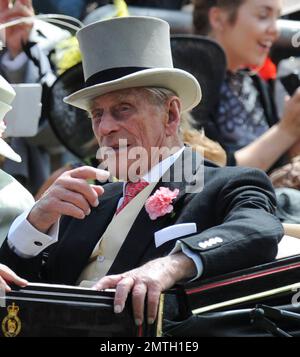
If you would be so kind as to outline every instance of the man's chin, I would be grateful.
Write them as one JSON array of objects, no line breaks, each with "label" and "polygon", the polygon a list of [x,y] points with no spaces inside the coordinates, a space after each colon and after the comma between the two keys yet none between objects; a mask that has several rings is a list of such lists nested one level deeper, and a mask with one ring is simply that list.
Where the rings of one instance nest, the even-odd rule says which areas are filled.
[{"label": "man's chin", "polygon": [[106,169],[110,172],[112,176],[117,178],[123,181],[129,181],[134,182],[147,173],[148,169],[147,167],[143,167],[143,160],[128,160],[127,157],[119,157],[119,160],[110,160],[112,161],[106,160],[105,163]]}]

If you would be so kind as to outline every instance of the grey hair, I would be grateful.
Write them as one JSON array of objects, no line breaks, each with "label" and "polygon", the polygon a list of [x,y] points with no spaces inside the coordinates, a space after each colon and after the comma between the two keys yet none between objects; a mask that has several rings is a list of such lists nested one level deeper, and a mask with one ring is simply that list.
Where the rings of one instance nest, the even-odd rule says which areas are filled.
[{"label": "grey hair", "polygon": [[161,106],[165,104],[167,100],[173,97],[178,95],[173,91],[169,89],[165,88],[153,87],[144,87],[143,89],[151,96],[147,97],[151,104],[157,105]]},{"label": "grey hair", "polygon": [[[147,100],[148,100],[150,104],[155,105],[161,107],[163,107],[167,101],[169,99],[175,96],[179,97],[178,96],[175,92],[171,90],[166,88],[152,87],[144,87],[145,92],[149,94],[149,96],[147,96]],[[181,126],[179,126],[178,129],[178,133],[181,134]]]}]

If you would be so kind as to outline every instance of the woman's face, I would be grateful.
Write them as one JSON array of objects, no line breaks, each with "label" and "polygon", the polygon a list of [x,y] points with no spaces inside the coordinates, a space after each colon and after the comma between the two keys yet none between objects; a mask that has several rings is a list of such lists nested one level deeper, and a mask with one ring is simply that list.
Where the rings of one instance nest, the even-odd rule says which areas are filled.
[{"label": "woman's face", "polygon": [[227,57],[228,67],[231,71],[235,71],[242,67],[249,66],[262,66],[269,52],[272,45],[278,36],[278,32],[276,24],[276,20],[280,16],[281,6],[281,0],[246,0],[238,9],[236,20],[233,24],[229,22],[229,13],[223,10],[221,26],[214,28],[214,34],[217,40],[224,49]]}]

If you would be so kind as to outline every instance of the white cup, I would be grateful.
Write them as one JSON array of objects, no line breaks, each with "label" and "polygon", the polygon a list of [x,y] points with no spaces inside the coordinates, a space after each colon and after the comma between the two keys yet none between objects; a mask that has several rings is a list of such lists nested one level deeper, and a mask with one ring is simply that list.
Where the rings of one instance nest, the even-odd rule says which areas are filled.
[{"label": "white cup", "polygon": [[5,133],[5,137],[29,137],[37,135],[42,104],[41,103],[42,88],[40,84],[13,84],[12,86],[16,92],[16,96],[14,101],[12,104],[12,109],[5,117],[5,122],[7,127]]}]

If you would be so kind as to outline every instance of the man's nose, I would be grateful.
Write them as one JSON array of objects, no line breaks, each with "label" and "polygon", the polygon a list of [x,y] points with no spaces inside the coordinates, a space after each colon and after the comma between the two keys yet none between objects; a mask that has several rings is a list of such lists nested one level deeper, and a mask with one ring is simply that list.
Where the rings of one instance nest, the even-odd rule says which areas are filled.
[{"label": "man's nose", "polygon": [[119,127],[117,122],[112,115],[108,112],[104,112],[102,115],[102,117],[97,129],[99,135],[103,137],[104,136],[106,136],[112,133],[113,132],[117,131]]}]

